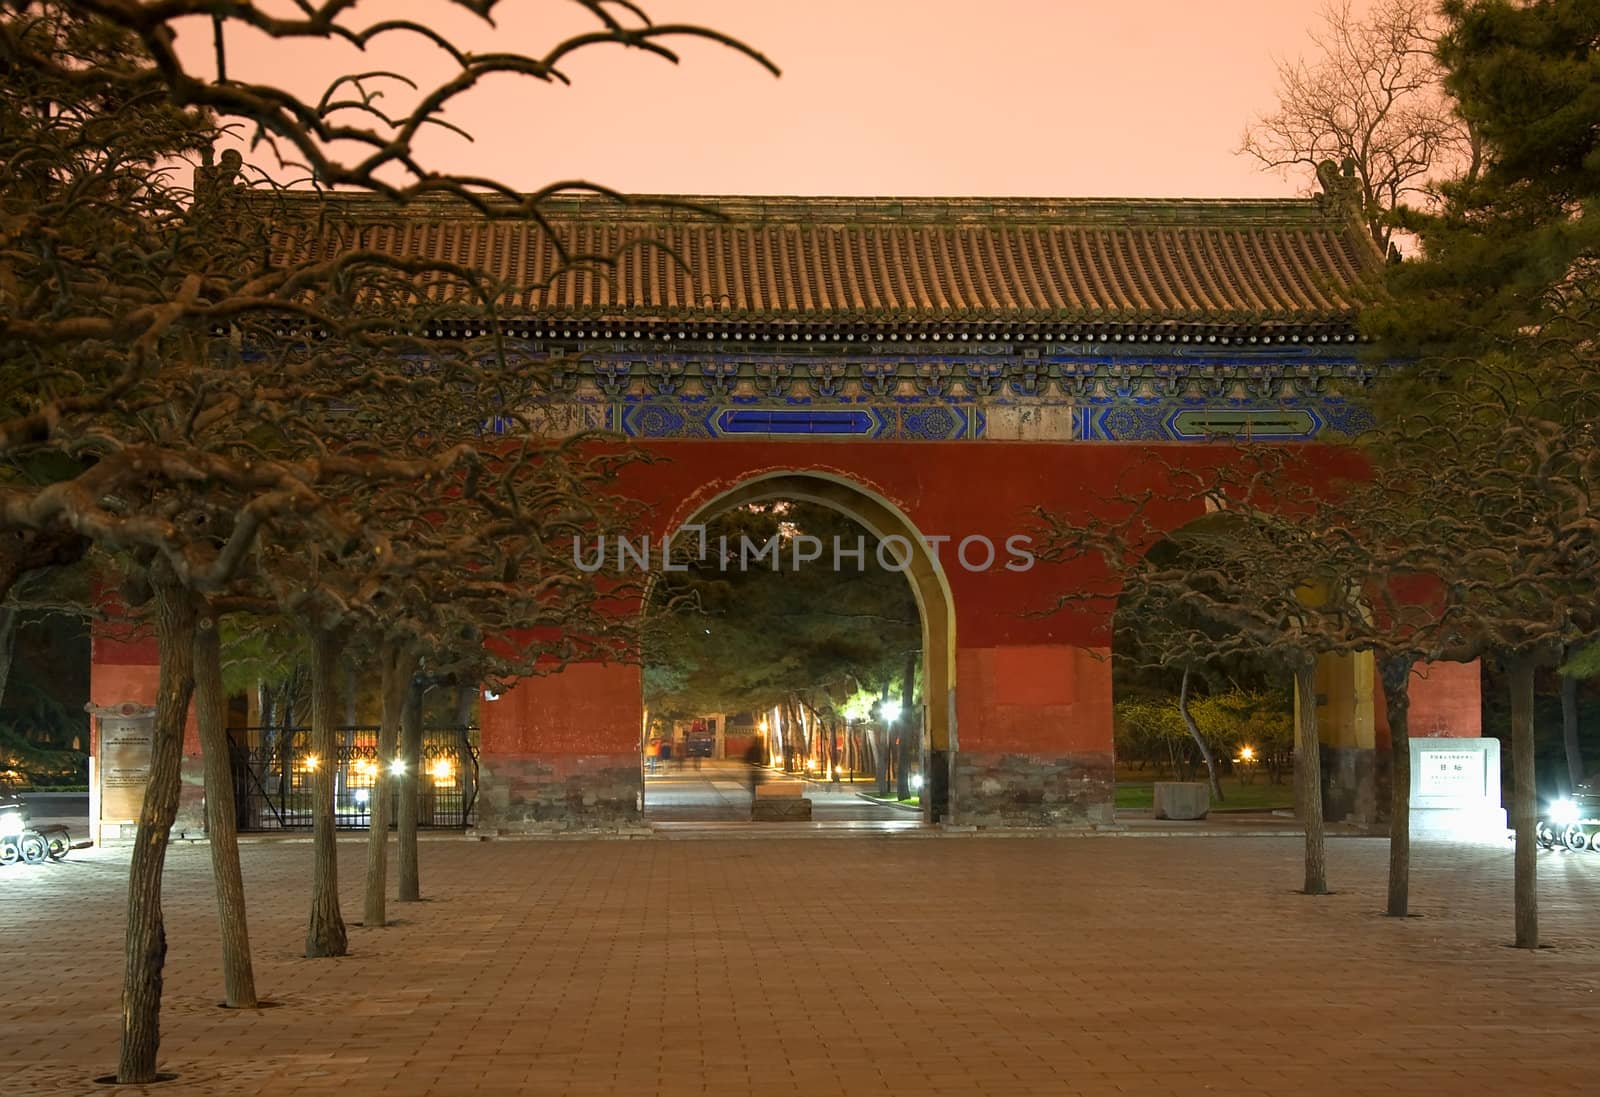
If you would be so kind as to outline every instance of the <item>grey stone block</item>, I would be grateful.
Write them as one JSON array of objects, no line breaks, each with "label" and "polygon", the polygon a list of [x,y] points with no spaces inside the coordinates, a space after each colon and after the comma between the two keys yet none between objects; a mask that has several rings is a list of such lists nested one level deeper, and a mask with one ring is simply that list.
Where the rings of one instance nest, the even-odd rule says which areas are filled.
[{"label": "grey stone block", "polygon": [[1154,786],[1154,816],[1158,819],[1181,820],[1201,820],[1209,814],[1210,792],[1208,785],[1202,782],[1157,782]]},{"label": "grey stone block", "polygon": [[757,797],[752,804],[751,818],[753,822],[809,821],[812,817],[812,801],[808,798],[782,797]]}]

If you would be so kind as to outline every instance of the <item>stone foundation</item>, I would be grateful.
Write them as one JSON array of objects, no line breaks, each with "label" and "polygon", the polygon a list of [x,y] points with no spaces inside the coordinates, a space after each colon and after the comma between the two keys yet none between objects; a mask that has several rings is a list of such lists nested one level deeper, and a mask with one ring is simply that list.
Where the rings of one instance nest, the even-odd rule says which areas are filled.
[{"label": "stone foundation", "polygon": [[949,822],[964,826],[993,827],[1082,827],[1113,823],[1113,770],[1111,753],[1081,753],[1058,756],[1007,753],[990,754],[957,751],[951,767],[952,790]]},{"label": "stone foundation", "polygon": [[921,793],[924,821],[937,824],[950,818],[950,754],[944,750],[930,749],[926,751],[923,769],[925,783]]},{"label": "stone foundation", "polygon": [[605,754],[482,758],[473,830],[480,834],[510,834],[584,830],[601,831],[642,827],[643,780],[638,755]]}]

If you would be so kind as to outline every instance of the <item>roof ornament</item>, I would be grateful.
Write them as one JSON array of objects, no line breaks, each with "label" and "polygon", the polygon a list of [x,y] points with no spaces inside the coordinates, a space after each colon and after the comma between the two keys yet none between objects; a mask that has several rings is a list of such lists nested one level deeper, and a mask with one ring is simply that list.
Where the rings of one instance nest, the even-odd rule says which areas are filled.
[{"label": "roof ornament", "polygon": [[1322,161],[1317,168],[1317,178],[1322,190],[1319,200],[1325,204],[1341,205],[1358,211],[1362,210],[1361,183],[1356,173],[1357,164],[1353,157],[1345,157],[1341,165],[1330,159]]}]

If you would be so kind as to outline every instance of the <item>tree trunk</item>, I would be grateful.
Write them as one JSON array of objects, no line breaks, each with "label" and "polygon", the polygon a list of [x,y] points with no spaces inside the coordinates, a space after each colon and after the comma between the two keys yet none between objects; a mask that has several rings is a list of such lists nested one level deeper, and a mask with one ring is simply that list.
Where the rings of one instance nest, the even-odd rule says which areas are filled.
[{"label": "tree trunk", "polygon": [[1221,788],[1218,767],[1213,753],[1205,741],[1190,711],[1188,702],[1191,673],[1189,669],[1184,669],[1178,702],[1179,712],[1189,735],[1199,750],[1207,771],[1211,794],[1219,804],[1226,799]]},{"label": "tree trunk", "polygon": [[1536,881],[1536,813],[1533,712],[1535,662],[1529,655],[1508,660],[1511,712],[1513,783],[1512,813],[1515,836],[1514,874],[1514,905],[1515,947],[1535,950],[1539,945]]},{"label": "tree trunk", "polygon": [[369,794],[369,829],[363,924],[368,927],[386,926],[387,864],[390,819],[396,780],[390,765],[399,755],[399,741],[403,712],[418,662],[409,645],[399,640],[385,640],[379,655],[382,711],[378,736],[374,782]]},{"label": "tree trunk", "polygon": [[0,707],[4,704],[5,692],[14,658],[15,639],[19,615],[14,609],[0,605]]},{"label": "tree trunk", "polygon": [[152,577],[160,663],[158,693],[147,784],[130,865],[122,1013],[122,1037],[117,1074],[120,1085],[155,1081],[164,962],[167,949],[161,900],[164,860],[179,800],[182,741],[192,691],[195,618],[191,596],[173,580],[164,562],[157,560]]},{"label": "tree trunk", "polygon": [[359,686],[358,669],[352,662],[344,667],[343,698],[343,722],[346,727],[352,728],[360,723],[359,714]]},{"label": "tree trunk", "polygon": [[400,750],[403,767],[398,779],[399,811],[398,830],[399,864],[398,899],[403,902],[420,901],[419,859],[417,839],[423,771],[421,714],[423,695],[423,684],[412,679],[402,711]]},{"label": "tree trunk", "polygon": [[785,714],[784,726],[785,730],[784,771],[793,772],[799,750],[800,731],[797,718],[798,707],[792,695],[784,700]]},{"label": "tree trunk", "polygon": [[224,1005],[230,1008],[258,1008],[248,935],[244,887],[237,839],[234,782],[226,724],[226,697],[222,684],[219,617],[200,601],[195,608],[201,613],[194,639],[194,703],[204,765],[206,816],[211,858],[216,885],[224,976]]},{"label": "tree trunk", "polygon": [[1297,809],[1305,828],[1305,860],[1304,893],[1310,895],[1327,894],[1325,849],[1320,764],[1320,745],[1317,725],[1315,683],[1315,663],[1308,661],[1294,669],[1296,694],[1295,775]]},{"label": "tree trunk", "polygon": [[890,746],[893,742],[893,730],[887,720],[883,720],[883,701],[890,699],[890,689],[887,682],[878,691],[878,710],[877,727],[871,732],[878,745],[877,759],[878,767],[878,796],[890,796]]},{"label": "tree trunk", "polygon": [[294,725],[296,703],[292,690],[292,680],[282,686],[281,719],[279,741],[279,790],[279,801],[288,815],[288,797],[291,786],[296,746],[296,733]]},{"label": "tree trunk", "polygon": [[1409,710],[1409,686],[1412,664],[1410,656],[1389,656],[1382,659],[1379,667],[1391,740],[1391,818],[1390,827],[1387,916],[1404,917],[1408,916],[1410,848],[1409,814],[1411,777],[1408,716]]},{"label": "tree trunk", "polygon": [[1562,711],[1563,737],[1570,787],[1574,791],[1584,781],[1585,771],[1579,740],[1579,679],[1563,674],[1560,678],[1560,694]]},{"label": "tree trunk", "polygon": [[462,824],[464,828],[471,825],[470,816],[476,797],[476,764],[472,752],[469,731],[473,707],[476,703],[478,688],[474,686],[457,686],[454,714],[458,783],[462,805]]},{"label": "tree trunk", "polygon": [[910,778],[910,737],[907,733],[912,723],[915,698],[915,678],[917,667],[917,652],[907,653],[904,666],[901,699],[901,709],[896,738],[898,748],[896,763],[896,798],[904,802],[911,797]]},{"label": "tree trunk", "polygon": [[339,669],[341,637],[336,630],[315,626],[311,630],[312,652],[312,720],[310,752],[318,760],[313,775],[313,822],[314,870],[311,909],[305,952],[309,958],[344,956],[348,951],[347,932],[339,907],[336,829],[335,824],[334,781],[338,741],[336,723],[340,700]]}]

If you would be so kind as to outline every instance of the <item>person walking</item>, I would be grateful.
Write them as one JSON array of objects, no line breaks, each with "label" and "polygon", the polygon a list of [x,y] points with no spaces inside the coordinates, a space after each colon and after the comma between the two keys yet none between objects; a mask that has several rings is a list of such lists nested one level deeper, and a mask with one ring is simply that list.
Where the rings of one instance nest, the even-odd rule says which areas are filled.
[{"label": "person walking", "polygon": [[759,741],[753,739],[744,754],[744,759],[750,767],[747,775],[748,789],[753,807],[757,788],[763,778],[762,767],[762,750]]}]

